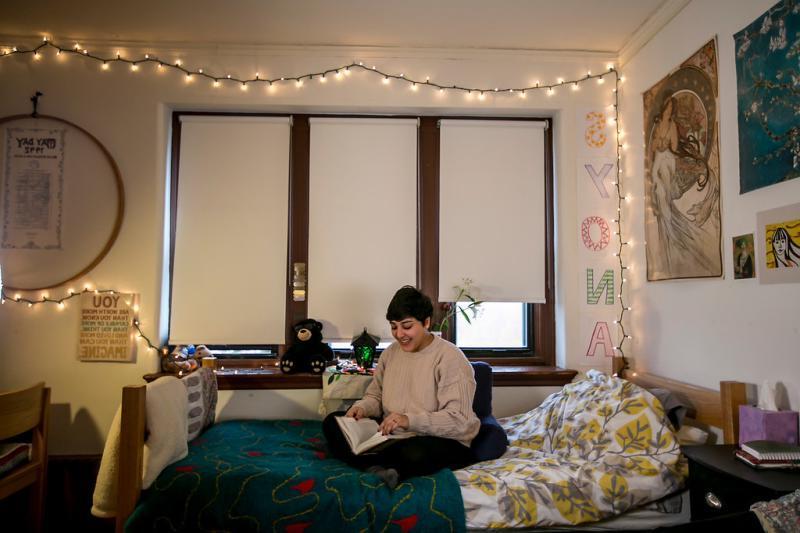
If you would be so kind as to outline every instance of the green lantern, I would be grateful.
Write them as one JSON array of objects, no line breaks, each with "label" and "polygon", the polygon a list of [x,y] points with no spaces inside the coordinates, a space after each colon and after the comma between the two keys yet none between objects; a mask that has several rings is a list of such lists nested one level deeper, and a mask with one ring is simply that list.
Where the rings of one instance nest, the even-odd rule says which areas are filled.
[{"label": "green lantern", "polygon": [[353,338],[351,342],[353,348],[355,359],[358,365],[366,369],[372,367],[376,354],[376,349],[380,340],[379,336],[375,336],[368,333],[365,327],[363,333],[358,336]]}]

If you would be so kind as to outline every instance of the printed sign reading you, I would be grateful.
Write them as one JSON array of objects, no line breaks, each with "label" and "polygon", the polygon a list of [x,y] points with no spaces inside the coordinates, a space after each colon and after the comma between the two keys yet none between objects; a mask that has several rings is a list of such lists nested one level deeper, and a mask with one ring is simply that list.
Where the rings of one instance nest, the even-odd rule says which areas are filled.
[{"label": "printed sign reading you", "polygon": [[135,350],[133,321],[137,319],[138,299],[138,294],[108,293],[103,294],[85,293],[81,295],[82,313],[79,346],[79,360],[84,361],[106,361],[129,362],[134,360]]}]

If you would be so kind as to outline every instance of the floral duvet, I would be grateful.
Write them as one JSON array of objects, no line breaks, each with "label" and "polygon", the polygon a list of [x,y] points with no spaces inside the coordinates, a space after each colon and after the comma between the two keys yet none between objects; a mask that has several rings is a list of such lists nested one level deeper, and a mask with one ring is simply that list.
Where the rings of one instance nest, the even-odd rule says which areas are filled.
[{"label": "floral duvet", "polygon": [[477,529],[580,524],[611,517],[672,493],[681,487],[686,473],[678,443],[659,401],[648,392],[629,382],[591,370],[584,380],[570,384],[550,396],[538,407],[526,413],[499,420],[508,433],[510,446],[502,458],[477,464],[454,473],[461,486],[468,527]]}]

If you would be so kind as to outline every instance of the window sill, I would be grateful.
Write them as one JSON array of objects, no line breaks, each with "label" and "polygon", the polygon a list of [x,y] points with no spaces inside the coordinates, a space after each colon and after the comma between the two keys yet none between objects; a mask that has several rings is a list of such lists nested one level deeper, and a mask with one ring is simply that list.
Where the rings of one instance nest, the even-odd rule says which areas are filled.
[{"label": "window sill", "polygon": [[[218,389],[223,390],[286,389],[322,389],[322,381],[319,375],[303,373],[293,374],[283,374],[279,368],[269,367],[264,369],[254,370],[241,369],[231,373],[217,373]],[[578,371],[549,366],[499,366],[493,366],[493,386],[498,387],[533,386],[562,386],[572,381]]]}]

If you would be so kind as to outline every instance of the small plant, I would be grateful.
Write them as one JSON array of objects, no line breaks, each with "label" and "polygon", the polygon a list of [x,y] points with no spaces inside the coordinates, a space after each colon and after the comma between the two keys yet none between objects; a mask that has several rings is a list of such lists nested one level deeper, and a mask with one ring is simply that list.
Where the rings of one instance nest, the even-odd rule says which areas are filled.
[{"label": "small plant", "polygon": [[[441,308],[444,313],[440,321],[434,324],[430,330],[445,333],[450,326],[450,319],[459,312],[469,325],[473,319],[477,318],[480,307],[483,302],[476,299],[473,295],[474,290],[471,279],[464,278],[461,285],[457,285],[453,287],[456,295],[454,301],[441,304]],[[461,302],[469,302],[462,306]]]}]

